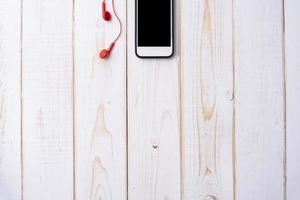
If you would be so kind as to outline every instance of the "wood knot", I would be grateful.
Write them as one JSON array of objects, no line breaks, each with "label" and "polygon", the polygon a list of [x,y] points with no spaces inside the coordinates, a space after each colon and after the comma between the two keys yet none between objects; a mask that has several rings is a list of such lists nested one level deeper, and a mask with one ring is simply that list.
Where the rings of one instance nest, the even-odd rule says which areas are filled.
[{"label": "wood knot", "polygon": [[211,195],[207,195],[205,199],[206,200],[217,200],[217,198],[215,196]]},{"label": "wood knot", "polygon": [[229,98],[230,101],[234,101],[235,97],[234,94],[231,94]]},{"label": "wood knot", "polygon": [[158,145],[156,144],[154,144],[152,145],[153,149],[158,149]]},{"label": "wood knot", "polygon": [[211,176],[212,175],[212,171],[207,167],[205,172],[205,176]]}]

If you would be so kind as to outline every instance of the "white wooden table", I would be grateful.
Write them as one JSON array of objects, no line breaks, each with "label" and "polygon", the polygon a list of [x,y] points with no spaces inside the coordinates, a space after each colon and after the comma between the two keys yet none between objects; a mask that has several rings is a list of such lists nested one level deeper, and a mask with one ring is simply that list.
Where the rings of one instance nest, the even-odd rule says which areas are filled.
[{"label": "white wooden table", "polygon": [[[97,58],[99,50],[106,47],[117,32],[117,23],[115,19],[108,23],[101,21],[101,0],[0,0],[0,200],[179,200],[300,200],[300,80],[300,0],[176,0],[176,54],[172,59],[160,60],[141,60],[134,55],[134,0],[116,0],[116,5],[125,29],[110,58],[104,61]],[[112,1],[107,1],[109,11]]]}]

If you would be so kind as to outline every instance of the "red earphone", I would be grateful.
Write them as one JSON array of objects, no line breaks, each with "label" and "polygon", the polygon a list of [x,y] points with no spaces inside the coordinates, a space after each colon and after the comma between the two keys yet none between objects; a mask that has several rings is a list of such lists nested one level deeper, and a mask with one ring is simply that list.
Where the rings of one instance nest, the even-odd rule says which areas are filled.
[{"label": "red earphone", "polygon": [[102,17],[105,21],[109,21],[111,18],[111,14],[107,11],[106,10],[106,5],[105,0],[103,0],[102,5]]},{"label": "red earphone", "polygon": [[[119,27],[120,27],[119,33],[115,40],[111,43],[108,49],[104,49],[100,51],[99,57],[102,59],[108,58],[115,45],[116,41],[120,38],[122,31],[122,25],[121,21],[119,17],[116,13],[115,9],[114,0],[112,0],[112,6],[114,14],[116,17],[119,23]],[[105,21],[109,21],[111,19],[111,15],[106,9],[106,5],[105,0],[103,0],[102,3],[102,17]]]}]

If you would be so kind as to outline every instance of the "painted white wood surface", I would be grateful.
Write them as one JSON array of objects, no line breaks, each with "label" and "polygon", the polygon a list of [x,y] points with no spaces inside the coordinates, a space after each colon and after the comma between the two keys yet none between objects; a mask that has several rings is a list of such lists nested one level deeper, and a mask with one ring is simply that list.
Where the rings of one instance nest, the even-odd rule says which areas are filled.
[{"label": "painted white wood surface", "polygon": [[[128,109],[128,199],[142,199],[146,200],[159,199],[180,199],[180,129],[179,78],[180,56],[179,47],[176,48],[176,55],[170,59],[158,60],[160,59],[140,59],[135,56],[134,28],[135,24],[135,10],[135,1],[128,1],[128,44],[127,52],[128,56]],[[176,5],[179,5],[179,1],[176,1]],[[180,41],[176,40],[177,45]]]},{"label": "painted white wood surface", "polygon": [[182,141],[183,189],[183,199],[233,199],[234,194],[233,187],[232,137],[233,135],[232,125],[233,121],[233,77],[232,48],[232,1],[224,1],[202,0],[200,1],[187,1],[182,4],[181,16],[182,16],[181,54],[182,60],[182,127],[182,133],[183,137]]},{"label": "painted white wood surface", "polygon": [[235,109],[236,161],[236,199],[251,200],[266,199],[280,200],[285,199],[284,160],[285,144],[284,146],[285,131],[284,126],[285,122],[284,111],[284,80],[283,41],[282,6],[282,0],[253,0],[249,1],[239,0],[235,0],[233,5],[234,21],[234,58],[235,80]]},{"label": "painted white wood surface", "polygon": [[73,86],[72,81],[73,72],[72,55],[72,0],[53,0],[49,1],[39,0],[23,0],[23,16],[22,75],[23,108],[22,119],[23,136],[22,134],[23,148],[23,200],[30,200],[40,199],[47,200],[69,200],[73,199],[73,111],[72,90]]},{"label": "painted white wood surface", "polygon": [[[98,60],[99,50],[106,48],[117,32],[118,25],[115,18],[110,22],[104,22],[101,18],[101,1],[69,0],[0,0],[0,200],[38,200],[42,199],[69,200],[89,200],[109,199],[126,200],[179,199],[192,200],[196,199],[241,200],[299,200],[300,168],[299,144],[300,140],[299,114],[300,86],[298,79],[300,72],[299,52],[300,48],[299,10],[300,4],[295,0],[176,0],[176,55],[168,60],[141,60],[134,55],[134,0],[116,1],[116,8],[124,25],[123,33],[109,60]],[[107,1],[108,10],[112,12],[111,1]]]},{"label": "painted white wood surface", "polygon": [[299,171],[300,167],[300,156],[299,152],[300,136],[300,121],[299,116],[300,112],[300,108],[299,104],[300,100],[300,59],[299,55],[300,49],[300,41],[299,37],[300,33],[299,18],[299,14],[300,2],[293,0],[285,0],[285,47],[286,81],[286,121],[287,147],[286,151],[287,155],[286,170],[287,185],[286,191],[288,200],[297,200],[300,196],[300,192],[298,188],[300,184],[300,175]]},{"label": "painted white wood surface", "polygon": [[21,0],[4,0],[0,2],[0,200],[21,200],[22,196],[21,191],[21,81],[21,51],[20,53],[21,45]]},{"label": "painted white wood surface", "polygon": [[[75,128],[75,170],[76,190],[75,195],[77,200],[96,200],[103,199],[121,200],[126,199],[127,195],[126,133],[126,48],[125,44],[126,34],[126,8],[125,1],[116,1],[116,10],[120,17],[124,26],[123,33],[117,43],[109,58],[105,60],[100,60],[98,55],[100,50],[108,47],[117,35],[119,30],[118,23],[114,16],[110,22],[104,21],[101,16],[101,1],[97,1],[75,0],[75,21],[74,28],[75,44],[74,48],[75,52]],[[111,1],[107,1],[107,10],[113,14]]]}]

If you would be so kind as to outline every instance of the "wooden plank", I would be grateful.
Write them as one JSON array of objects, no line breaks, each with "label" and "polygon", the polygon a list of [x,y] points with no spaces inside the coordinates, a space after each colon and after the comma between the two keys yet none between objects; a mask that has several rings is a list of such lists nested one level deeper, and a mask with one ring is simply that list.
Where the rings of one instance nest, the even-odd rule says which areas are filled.
[{"label": "wooden plank", "polygon": [[286,165],[287,175],[287,199],[291,200],[295,200],[299,199],[300,193],[299,189],[300,181],[300,175],[299,171],[300,167],[300,159],[299,152],[300,134],[299,135],[300,128],[299,118],[298,116],[300,112],[299,102],[300,98],[300,84],[299,80],[300,74],[300,60],[299,55],[300,45],[300,41],[299,37],[300,33],[299,21],[300,15],[299,11],[300,7],[300,2],[291,0],[285,0],[285,26],[286,68],[286,103],[287,108],[286,112],[287,144],[287,161]]},{"label": "wooden plank", "polygon": [[234,0],[234,12],[235,58],[235,84],[236,112],[235,116],[236,144],[236,199],[250,200],[259,199],[267,199],[280,200],[284,199],[284,140],[285,136],[284,125],[284,80],[282,42],[283,33],[282,24],[282,0]]},{"label": "wooden plank", "polygon": [[233,132],[232,128],[233,110],[233,74],[232,51],[232,1],[228,0],[202,0],[198,1],[188,0],[183,3],[181,12],[182,20],[182,51],[182,123],[183,139],[182,143],[183,183],[183,198],[188,200],[197,199],[207,199],[211,200],[222,199],[233,199],[233,169],[232,138]]},{"label": "wooden plank", "polygon": [[34,200],[38,199],[49,200],[69,200],[73,199],[73,126],[72,73],[73,69],[72,62],[72,0],[53,0],[49,1],[37,0],[24,0],[23,5],[23,94],[23,199]]},{"label": "wooden plank", "polygon": [[[129,177],[128,194],[130,200],[169,199],[175,200],[180,198],[180,136],[179,83],[180,52],[179,51],[179,35],[177,35],[176,48],[176,55],[170,59],[143,59],[137,58],[134,52],[135,38],[134,29],[135,31],[135,10],[135,1],[128,1],[128,65],[128,169],[128,179]],[[179,6],[177,6],[176,19],[179,24]],[[179,5],[179,1],[176,1],[176,5]]]},{"label": "wooden plank", "polygon": [[21,0],[5,0],[0,2],[0,199],[7,200],[19,200],[22,198],[21,187],[21,83],[21,45],[20,41],[21,35]]},{"label": "wooden plank", "polygon": [[91,200],[106,199],[121,200],[126,199],[127,195],[126,178],[127,174],[126,161],[126,28],[126,1],[115,1],[116,10],[120,17],[124,28],[120,39],[117,43],[109,58],[105,60],[101,60],[98,56],[100,50],[108,47],[118,33],[118,23],[116,18],[113,14],[111,0],[106,1],[107,9],[112,15],[112,21],[108,22],[104,21],[101,17],[101,1],[97,1],[75,0],[75,98],[76,102],[75,109],[75,121],[76,127],[75,140],[76,152],[75,150],[76,180],[76,200]]}]

